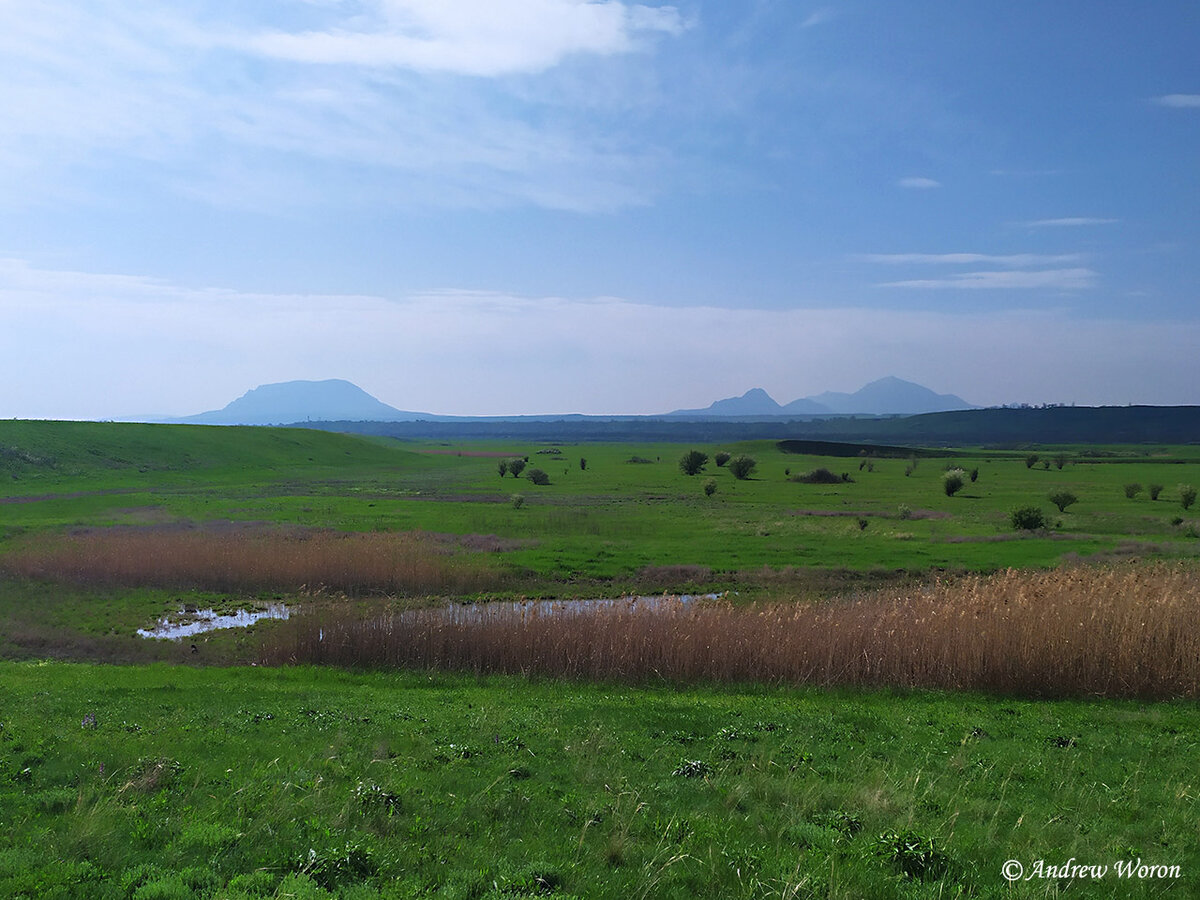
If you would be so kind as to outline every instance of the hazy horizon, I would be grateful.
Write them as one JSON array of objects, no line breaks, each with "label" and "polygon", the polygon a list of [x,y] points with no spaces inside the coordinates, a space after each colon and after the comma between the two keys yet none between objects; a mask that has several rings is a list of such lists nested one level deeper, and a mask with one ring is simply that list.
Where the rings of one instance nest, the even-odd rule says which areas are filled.
[{"label": "hazy horizon", "polygon": [[1069,0],[1053,4],[848,1],[842,3],[582,0],[294,0],[265,6],[205,0],[178,9],[149,3],[16,0],[0,9],[0,311],[0,417],[94,419],[189,415],[220,408],[260,384],[343,377],[394,408],[450,415],[662,414],[763,388],[781,403],[893,375],[978,404],[1198,404],[1200,140],[1200,7],[1178,0],[1147,5]]}]

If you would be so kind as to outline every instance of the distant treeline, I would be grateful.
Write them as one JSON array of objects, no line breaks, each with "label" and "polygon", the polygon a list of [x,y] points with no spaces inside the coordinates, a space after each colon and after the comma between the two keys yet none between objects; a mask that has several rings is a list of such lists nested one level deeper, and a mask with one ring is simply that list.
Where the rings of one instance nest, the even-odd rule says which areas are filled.
[{"label": "distant treeline", "polygon": [[994,408],[935,413],[902,417],[841,417],[821,419],[761,418],[723,418],[680,420],[666,418],[573,416],[555,420],[544,417],[447,421],[385,422],[305,422],[298,426],[324,430],[414,439],[514,439],[532,441],[696,442],[711,443],[757,439],[845,442],[906,446],[976,446],[1019,447],[1034,444],[1127,443],[1183,444],[1200,442],[1200,406],[1127,406],[1101,407]]}]

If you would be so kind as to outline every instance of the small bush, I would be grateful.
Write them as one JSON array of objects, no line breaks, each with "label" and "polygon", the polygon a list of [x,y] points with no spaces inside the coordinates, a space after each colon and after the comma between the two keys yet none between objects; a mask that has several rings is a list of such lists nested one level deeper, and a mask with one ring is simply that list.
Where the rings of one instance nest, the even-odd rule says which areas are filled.
[{"label": "small bush", "polygon": [[1056,456],[1054,461],[1057,469],[1062,470],[1067,462],[1067,458],[1064,454],[1060,454]]},{"label": "small bush", "polygon": [[1078,500],[1077,496],[1068,490],[1059,490],[1051,493],[1049,496],[1050,501],[1057,507],[1060,512],[1064,512],[1067,507],[1077,502]]},{"label": "small bush", "polygon": [[514,509],[521,509],[525,502],[525,498],[523,494],[516,493],[510,496],[510,500],[511,504]]},{"label": "small bush", "polygon": [[943,478],[943,487],[944,491],[947,496],[952,496],[958,492],[964,486],[966,474],[964,470],[960,468],[955,468],[944,473]]},{"label": "small bush", "polygon": [[1142,490],[1142,485],[1139,483],[1128,483],[1123,486],[1124,495],[1129,499],[1134,499]]},{"label": "small bush", "polygon": [[907,520],[912,518],[912,509],[906,504],[900,504],[898,508],[898,518],[902,520]]},{"label": "small bush", "polygon": [[1181,505],[1185,510],[1191,507],[1195,501],[1197,494],[1196,488],[1190,485],[1182,484],[1178,487]]},{"label": "small bush", "polygon": [[1156,502],[1163,488],[1162,484],[1150,484],[1147,489],[1151,500]]},{"label": "small bush", "polygon": [[508,467],[508,460],[500,460],[497,465],[499,475],[502,479],[507,473]]},{"label": "small bush", "polygon": [[1037,530],[1045,527],[1046,523],[1042,510],[1036,506],[1026,506],[1013,511],[1010,516],[1010,520],[1014,528],[1018,530]]},{"label": "small bush", "polygon": [[969,474],[969,478],[971,483],[975,483],[979,476],[979,468],[973,468]]},{"label": "small bush", "polygon": [[751,457],[744,455],[739,455],[728,462],[729,471],[739,480],[744,480],[752,474],[756,467],[756,461]]},{"label": "small bush", "polygon": [[706,496],[711,497],[717,490],[717,483],[715,479],[710,478],[705,482],[703,490]]},{"label": "small bush", "polygon": [[581,470],[582,471],[586,470],[587,466],[587,459],[581,457],[579,461],[579,465]]},{"label": "small bush", "polygon": [[680,470],[685,474],[689,476],[693,476],[700,473],[707,463],[709,458],[707,454],[698,450],[692,449],[687,452],[680,458],[679,465]]},{"label": "small bush", "polygon": [[731,459],[731,454],[725,451],[720,451],[715,454],[714,459],[715,462],[718,467],[722,467]]},{"label": "small bush", "polygon": [[1028,469],[1032,469],[1034,465],[1038,462],[1039,458],[1037,454],[1029,454],[1025,459],[1025,464]]},{"label": "small bush", "polygon": [[533,484],[541,486],[550,485],[550,480],[548,474],[539,468],[534,468],[529,470],[526,476]]}]

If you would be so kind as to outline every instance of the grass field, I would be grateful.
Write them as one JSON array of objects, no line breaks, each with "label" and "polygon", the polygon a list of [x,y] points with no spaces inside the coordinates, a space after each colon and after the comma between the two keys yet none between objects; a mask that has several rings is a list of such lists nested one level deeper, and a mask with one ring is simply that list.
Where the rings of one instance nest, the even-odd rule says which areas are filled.
[{"label": "grass field", "polygon": [[[1187,485],[1200,485],[1198,447],[1045,447],[809,456],[766,441],[695,447],[711,457],[704,473],[687,477],[677,465],[686,445],[395,442],[298,430],[0,421],[0,658],[0,779],[0,896],[181,898],[438,896],[919,897],[1195,896],[1196,892],[1196,621],[1200,512],[1184,503]],[[721,593],[671,618],[541,617],[517,624],[496,607],[467,629],[446,630],[437,610],[464,600],[596,597],[683,591]],[[299,618],[175,642],[140,639],[135,630],[187,609],[247,610],[283,601]],[[1003,862],[1058,864],[1109,865],[1101,881],[1051,874],[1009,884],[999,872]],[[546,486],[498,472],[499,462],[521,457],[550,476]],[[719,450],[756,459],[747,481],[710,460]],[[1041,507],[1048,527],[1019,532],[1009,516],[1029,504]],[[1159,869],[1125,878],[1112,867],[1139,859]],[[962,468],[965,485],[951,497],[943,488],[947,468]],[[1060,513],[1048,495],[1065,489],[1078,498]],[[793,480],[824,467],[835,484]]]}]

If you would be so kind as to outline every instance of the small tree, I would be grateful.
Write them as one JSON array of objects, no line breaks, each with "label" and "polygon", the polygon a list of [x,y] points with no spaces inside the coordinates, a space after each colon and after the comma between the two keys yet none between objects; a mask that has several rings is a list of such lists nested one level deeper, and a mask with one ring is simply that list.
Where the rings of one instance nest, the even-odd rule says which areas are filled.
[{"label": "small tree", "polygon": [[703,489],[706,497],[711,497],[717,490],[718,485],[715,479],[710,478],[705,481]]},{"label": "small tree", "polygon": [[530,481],[536,485],[542,486],[550,484],[550,480],[548,474],[539,468],[533,468],[528,471],[526,476]]},{"label": "small tree", "polygon": [[1058,454],[1054,460],[1057,470],[1062,470],[1067,462],[1067,458],[1065,454]]},{"label": "small tree", "polygon": [[1157,501],[1160,494],[1163,489],[1163,485],[1159,484],[1150,484],[1147,489],[1152,501]]},{"label": "small tree", "polygon": [[515,458],[508,461],[508,470],[514,478],[520,477],[521,472],[526,468],[526,460],[519,458]]},{"label": "small tree", "polygon": [[1064,512],[1067,507],[1077,502],[1078,500],[1077,496],[1070,491],[1063,489],[1051,493],[1049,496],[1050,501],[1057,507],[1060,512]]},{"label": "small tree", "polygon": [[525,502],[525,497],[521,494],[515,493],[510,496],[510,503],[514,509],[521,509]]},{"label": "small tree", "polygon": [[943,478],[943,488],[947,496],[952,496],[960,490],[964,486],[966,474],[962,468],[954,468],[944,473]]},{"label": "small tree", "polygon": [[508,460],[500,460],[498,463],[498,471],[501,478],[502,478],[507,474],[508,468]]},{"label": "small tree", "polygon": [[1196,488],[1190,485],[1182,484],[1178,487],[1181,505],[1185,510],[1191,507],[1196,500],[1197,492]]},{"label": "small tree", "polygon": [[722,467],[731,459],[731,454],[725,451],[720,451],[715,454],[714,459],[715,462],[718,467]]},{"label": "small tree", "polygon": [[1025,463],[1027,468],[1032,469],[1034,465],[1038,462],[1039,458],[1037,454],[1029,454],[1025,459]]},{"label": "small tree", "polygon": [[1037,530],[1045,527],[1045,518],[1041,509],[1036,506],[1028,506],[1014,510],[1011,514],[1010,519],[1014,528],[1018,530]]},{"label": "small tree", "polygon": [[582,471],[586,470],[587,466],[587,459],[581,457],[579,461],[580,470]]},{"label": "small tree", "polygon": [[969,475],[969,478],[972,483],[976,482],[979,476],[979,470],[977,467],[972,469]]},{"label": "small tree", "polygon": [[1126,498],[1133,499],[1142,491],[1142,485],[1139,483],[1127,483],[1123,488]]},{"label": "small tree", "polygon": [[679,462],[679,468],[685,474],[691,476],[698,474],[702,471],[708,460],[708,455],[698,450],[692,449],[685,453],[681,458]]},{"label": "small tree", "polygon": [[737,480],[744,480],[748,478],[756,468],[756,461],[751,457],[744,455],[740,455],[728,461],[728,466],[729,470]]}]

